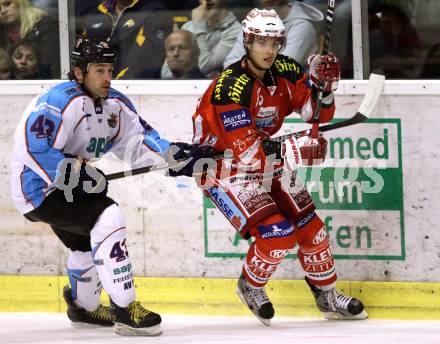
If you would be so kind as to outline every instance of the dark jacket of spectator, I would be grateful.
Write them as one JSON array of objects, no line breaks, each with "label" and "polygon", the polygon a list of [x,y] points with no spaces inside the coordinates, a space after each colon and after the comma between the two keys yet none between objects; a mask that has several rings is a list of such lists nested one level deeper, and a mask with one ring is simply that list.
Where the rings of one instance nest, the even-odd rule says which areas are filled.
[{"label": "dark jacket of spectator", "polygon": [[32,30],[25,36],[24,40],[34,42],[40,51],[40,68],[39,72],[40,78],[49,79],[60,78],[60,54],[59,45],[60,47],[59,38],[59,24],[57,20],[50,16],[42,18]]},{"label": "dark jacket of spectator", "polygon": [[76,24],[77,34],[84,34],[87,38],[97,40],[105,40],[111,36],[114,27],[117,19],[113,9],[108,6],[108,0],[103,2],[86,7],[84,5],[78,12],[76,18]]},{"label": "dark jacket of spectator", "polygon": [[154,0],[148,1],[137,1],[131,6],[125,9],[119,18],[110,41],[111,45],[116,48],[118,55],[114,74],[116,79],[151,79],[160,78],[160,70],[165,57],[164,40],[172,30],[172,20],[170,15],[162,1]]}]

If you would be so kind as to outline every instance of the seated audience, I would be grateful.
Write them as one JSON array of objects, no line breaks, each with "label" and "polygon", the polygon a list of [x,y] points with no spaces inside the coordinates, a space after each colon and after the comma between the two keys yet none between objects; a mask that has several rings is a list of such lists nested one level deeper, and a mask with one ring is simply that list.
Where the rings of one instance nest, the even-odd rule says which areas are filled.
[{"label": "seated audience", "polygon": [[12,75],[11,70],[12,72],[12,63],[11,59],[9,55],[5,50],[0,48],[0,80],[6,80],[11,79]]},{"label": "seated audience", "polygon": [[380,69],[384,72],[386,77],[392,79],[414,79],[420,73],[420,69],[415,67],[421,64],[419,60],[421,56],[422,45],[417,32],[410,22],[410,19],[406,13],[400,6],[392,4],[386,4],[382,1],[376,1],[369,7],[369,36],[370,58],[370,70]]},{"label": "seated audience", "polygon": [[205,79],[206,77],[200,70],[198,66],[198,60],[200,51],[197,45],[197,41],[194,35],[190,31],[184,30],[179,30],[171,33],[165,40],[166,63],[172,75],[167,79]]},{"label": "seated audience", "polygon": [[33,41],[40,49],[41,53],[41,71],[40,76],[44,78],[60,78],[60,61],[59,38],[59,24],[57,20],[49,15],[44,11],[31,5],[28,0],[0,0],[0,47],[11,53],[11,46],[21,40]]},{"label": "seated audience", "polygon": [[40,79],[39,66],[40,57],[39,54],[39,50],[35,43],[25,40],[23,40],[15,44],[11,49],[12,53],[13,73],[14,78],[19,80],[24,79]]},{"label": "seated audience", "polygon": [[17,43],[11,48],[12,54],[12,60],[13,74],[14,78],[18,80],[28,79],[41,79],[40,68],[40,56],[38,48],[35,43],[25,40]]},{"label": "seated audience", "polygon": [[[225,0],[200,0],[200,5],[192,10],[192,20],[186,23],[182,27],[183,30],[191,31],[196,37],[200,53],[198,64],[202,73],[212,78],[219,74],[223,69],[223,62],[226,57],[232,48],[237,38],[241,33],[241,26],[233,12],[228,11]],[[166,63],[164,63],[161,73],[163,79],[169,78],[171,73]]]}]

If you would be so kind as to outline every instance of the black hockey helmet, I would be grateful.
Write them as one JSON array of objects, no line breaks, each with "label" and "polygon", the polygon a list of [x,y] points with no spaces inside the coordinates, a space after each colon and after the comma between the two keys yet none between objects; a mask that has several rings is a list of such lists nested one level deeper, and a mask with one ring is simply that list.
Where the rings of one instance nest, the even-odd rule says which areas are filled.
[{"label": "black hockey helmet", "polygon": [[76,42],[74,49],[71,55],[71,68],[78,67],[84,72],[82,73],[87,73],[89,63],[115,63],[117,55],[116,51],[106,42],[87,39],[85,38],[79,38]]}]

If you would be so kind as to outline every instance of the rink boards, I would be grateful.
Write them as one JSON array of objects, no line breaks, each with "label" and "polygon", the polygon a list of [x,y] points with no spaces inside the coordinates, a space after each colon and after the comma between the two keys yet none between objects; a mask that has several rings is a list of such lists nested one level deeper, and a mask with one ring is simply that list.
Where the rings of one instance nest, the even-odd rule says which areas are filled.
[{"label": "rink boards", "polygon": [[[339,279],[345,281],[360,281],[344,284],[350,293],[364,300],[372,316],[396,318],[439,318],[439,291],[437,285],[440,280],[440,233],[436,214],[440,208],[439,187],[440,158],[438,160],[440,91],[440,82],[409,82],[387,81],[384,91],[369,121],[363,124],[328,133],[329,145],[328,158],[325,167],[303,170],[303,177],[317,205],[317,211],[327,225],[337,263]],[[171,179],[156,172],[111,182],[109,192],[123,209],[127,222],[129,247],[139,292],[143,300],[173,312],[179,309],[186,312],[205,310],[232,312],[245,312],[235,296],[235,279],[239,274],[248,243],[237,236],[229,224],[188,178]],[[32,97],[51,85],[34,82],[20,83],[15,81],[0,84],[0,100],[7,111],[3,118],[3,130],[0,136],[0,152],[4,158],[0,168],[0,215],[2,222],[0,229],[0,244],[4,249],[4,258],[0,263],[0,310],[36,310],[44,304],[52,305],[46,310],[57,311],[63,306],[59,292],[65,280],[65,270],[66,252],[47,226],[27,222],[13,207],[9,194],[9,160],[12,150],[14,129],[22,112]],[[192,134],[191,118],[199,96],[207,86],[209,82],[114,82],[115,87],[127,94],[143,117],[166,138],[175,141],[190,141]],[[274,298],[279,298],[279,311],[288,314],[317,314],[310,295],[302,281],[303,274],[294,252],[281,265],[269,287],[274,289]],[[336,96],[336,121],[353,116],[367,87],[365,81],[342,81]],[[287,121],[279,134],[303,128],[296,115]],[[106,172],[120,171],[125,167],[110,159],[99,162]],[[198,292],[207,299],[198,300]],[[290,285],[283,289],[277,285]]]},{"label": "rink boards", "polygon": [[[235,292],[236,286],[236,279],[188,278],[159,278],[135,277],[137,298],[151,309],[166,314],[182,314],[220,316],[237,316],[250,315],[248,311],[241,302]],[[363,300],[370,319],[391,319],[440,320],[440,283],[390,282],[358,282],[338,281],[338,290]],[[67,278],[63,276],[0,276],[1,291],[0,298],[0,312],[65,312],[66,305],[62,297],[62,287],[67,284]],[[278,316],[315,318],[320,316],[311,293],[304,281],[271,280],[266,289]],[[108,304],[108,298],[102,293],[102,301]]]}]

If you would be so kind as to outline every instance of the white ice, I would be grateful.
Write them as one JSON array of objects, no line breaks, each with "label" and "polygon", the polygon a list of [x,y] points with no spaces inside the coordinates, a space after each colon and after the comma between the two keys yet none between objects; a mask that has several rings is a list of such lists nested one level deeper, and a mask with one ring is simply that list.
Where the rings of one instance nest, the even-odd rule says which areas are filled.
[{"label": "white ice", "polygon": [[162,324],[163,334],[158,337],[122,337],[113,333],[112,328],[83,327],[79,328],[73,327],[65,314],[53,313],[0,313],[0,343],[9,344],[17,343],[48,344],[86,343],[97,344],[151,343],[156,344],[210,344],[214,343],[231,344],[311,344],[315,343],[324,344],[343,344],[347,343],[360,344],[440,344],[440,321],[408,321],[386,320],[345,321],[328,321],[319,319],[273,318],[271,327],[264,327],[257,319],[250,317],[213,317],[164,315]]}]

